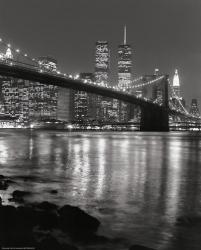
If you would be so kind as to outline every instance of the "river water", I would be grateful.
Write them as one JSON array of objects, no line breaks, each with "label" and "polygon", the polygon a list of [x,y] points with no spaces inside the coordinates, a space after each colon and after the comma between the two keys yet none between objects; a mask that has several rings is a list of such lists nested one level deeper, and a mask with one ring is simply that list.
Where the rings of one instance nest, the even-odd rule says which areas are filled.
[{"label": "river water", "polygon": [[[184,215],[201,216],[201,134],[184,132],[156,133],[128,132],[93,132],[87,133],[79,132],[14,130],[0,130],[0,174],[16,178],[17,186],[11,185],[7,191],[0,191],[5,205],[14,189],[27,190],[33,193],[26,201],[42,201],[47,200],[61,205],[68,204],[78,206],[98,218],[101,222],[100,233],[109,236],[126,238],[131,244],[141,244],[158,249],[184,249],[188,250],[201,249],[201,226],[183,227],[176,225],[177,218]],[[49,193],[54,189],[59,190],[57,195]],[[26,180],[24,176],[32,177]]]}]

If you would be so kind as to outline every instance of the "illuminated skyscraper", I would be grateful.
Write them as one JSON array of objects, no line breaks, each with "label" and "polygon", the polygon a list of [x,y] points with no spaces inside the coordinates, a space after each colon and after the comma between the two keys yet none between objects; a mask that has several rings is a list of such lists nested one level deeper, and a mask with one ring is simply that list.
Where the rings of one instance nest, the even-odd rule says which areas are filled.
[{"label": "illuminated skyscraper", "polygon": [[1,79],[2,89],[2,97],[4,101],[4,111],[6,115],[15,116],[17,117],[22,126],[28,126],[29,120],[29,81],[19,79],[11,78],[6,77]]},{"label": "illuminated skyscraper", "polygon": [[118,85],[120,88],[129,89],[132,79],[132,53],[131,46],[127,44],[126,35],[126,25],[124,28],[124,41],[122,45],[119,45],[118,50]]},{"label": "illuminated skyscraper", "polygon": [[[57,86],[41,84],[42,83],[31,83],[30,81],[29,92],[29,101],[30,99],[29,106],[30,120],[32,121],[37,120],[52,119],[56,119],[57,117],[57,110],[58,92],[58,88]],[[48,57],[40,57],[39,60],[39,65],[41,69],[43,69],[51,71],[56,71],[57,67],[57,62],[54,58]]]},{"label": "illuminated skyscraper", "polygon": [[180,98],[181,97],[180,88],[180,81],[178,73],[178,71],[176,68],[175,73],[173,77],[173,84],[172,82],[173,90],[174,90],[173,97],[175,95]]},{"label": "illuminated skyscraper", "polygon": [[194,116],[199,117],[200,115],[199,109],[198,106],[197,99],[192,99],[190,111],[190,114]]},{"label": "illuminated skyscraper", "polygon": [[[131,88],[132,76],[132,53],[131,46],[127,44],[126,25],[124,28],[124,39],[123,44],[118,46],[118,86],[123,89],[129,91],[130,86]],[[119,121],[122,122],[127,122],[131,117],[130,118],[131,111],[130,113],[131,105],[124,102],[119,102]]]},{"label": "illuminated skyscraper", "polygon": [[102,84],[108,84],[109,80],[109,68],[110,54],[109,50],[108,43],[107,41],[98,41],[96,42],[95,61],[95,79],[96,83]]},{"label": "illuminated skyscraper", "polygon": [[182,105],[183,106],[185,107],[185,100],[182,98],[181,93],[180,81],[178,71],[176,68],[175,71],[173,78],[172,85],[172,97],[169,99],[171,100],[174,107],[175,108],[179,110],[183,111]]},{"label": "illuminated skyscraper", "polygon": [[48,56],[46,57],[40,57],[38,61],[39,63],[39,65],[41,69],[45,69],[47,71],[49,70],[51,72],[56,72],[57,70],[57,60],[56,60],[53,58]]},{"label": "illuminated skyscraper", "polygon": [[[102,85],[108,85],[109,83],[110,62],[110,53],[108,43],[107,41],[98,41],[96,42],[95,55],[95,75],[94,73],[95,81],[96,83]],[[96,108],[96,120],[100,121],[104,121],[108,119],[107,113],[107,109],[111,100],[110,98],[103,97],[97,95],[94,99],[94,104]]]},{"label": "illuminated skyscraper", "polygon": [[5,58],[8,59],[13,59],[13,55],[10,47],[9,45],[8,47],[5,54]]},{"label": "illuminated skyscraper", "polygon": [[[93,117],[93,113],[94,105],[90,103],[93,97],[93,95],[88,93],[84,91],[75,91],[74,89],[73,94],[73,121],[85,123],[89,121]],[[79,77],[80,77],[81,80],[87,80],[88,82],[92,82],[94,77],[92,73],[80,73]]]}]

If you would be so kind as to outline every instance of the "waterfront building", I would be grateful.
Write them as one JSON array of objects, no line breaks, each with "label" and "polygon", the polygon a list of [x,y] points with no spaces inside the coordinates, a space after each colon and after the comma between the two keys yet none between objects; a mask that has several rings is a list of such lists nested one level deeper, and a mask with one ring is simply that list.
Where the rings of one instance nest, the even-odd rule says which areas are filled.
[{"label": "waterfront building", "polygon": [[[10,115],[16,115],[18,118],[18,122],[23,126],[29,126],[29,122],[38,121],[46,119],[57,119],[57,113],[58,91],[58,87],[51,85],[45,85],[40,83],[19,79],[4,77],[6,78],[1,78],[2,84],[1,90],[2,96],[4,103],[4,110],[5,114]],[[52,59],[49,57],[44,57],[39,59],[39,64],[42,70],[43,69],[54,71],[56,70],[56,60]],[[13,58],[9,47],[6,52],[5,56],[9,58]]]},{"label": "waterfront building", "polygon": [[18,124],[15,116],[13,116],[2,114],[0,112],[0,128],[17,128],[18,126]]},{"label": "waterfront building", "polygon": [[[163,86],[160,82],[159,84],[154,84],[152,88],[152,101],[158,104],[158,105],[162,105],[163,101]],[[159,70],[157,67],[154,72],[153,79],[151,80],[153,80],[159,76]]]},{"label": "waterfront building", "polygon": [[0,77],[0,114],[5,114],[5,107],[4,100],[4,96],[2,92],[2,83],[3,77]]},{"label": "waterfront building", "polygon": [[99,121],[103,123],[106,123],[111,122],[113,115],[113,105],[114,99],[106,97],[102,97],[101,106],[100,116]]},{"label": "waterfront building", "polygon": [[[28,126],[29,120],[29,81],[7,77],[1,77],[0,80],[1,84],[0,95],[1,100],[0,101],[0,113],[5,115],[7,117],[15,117],[18,122],[23,126]],[[10,45],[8,45],[8,47],[5,53],[6,54],[2,54],[2,59],[6,60],[13,59],[13,54]]]},{"label": "waterfront building", "polygon": [[58,93],[57,110],[57,120],[65,122],[72,122],[73,118],[72,112],[73,108],[73,90],[60,87],[58,87]]},{"label": "waterfront building", "polygon": [[[126,25],[124,28],[124,37],[123,44],[119,45],[118,48],[118,87],[129,92],[130,90],[131,85],[132,81],[132,51],[131,47],[127,42]],[[131,105],[127,103],[119,101],[119,108],[118,113],[119,119],[117,119],[121,122],[126,122],[130,120],[131,118]]]},{"label": "waterfront building", "polygon": [[10,116],[14,116],[18,118],[18,122],[23,126],[28,126],[29,120],[29,81],[24,80],[20,79],[8,78],[3,78],[2,80],[1,78],[2,90],[2,94],[4,102],[4,112],[5,114]]},{"label": "waterfront building", "polygon": [[200,112],[199,111],[197,99],[192,99],[190,110],[190,114],[194,116],[199,117],[200,116]]},{"label": "waterfront building", "polygon": [[[96,42],[95,53],[95,71],[94,75],[95,81],[98,84],[103,86],[105,85],[109,85],[110,83],[109,75],[110,71],[110,52],[109,48],[108,43],[107,41],[98,41]],[[106,121],[109,119],[108,114],[108,108],[110,105],[111,99],[109,98],[102,97],[97,95],[96,97],[93,97],[95,106],[96,106],[96,120],[100,122]]]},{"label": "waterfront building", "polygon": [[40,57],[39,56],[38,61],[40,68],[46,70],[44,71],[56,72],[57,70],[57,60],[49,56],[45,56],[47,57]]},{"label": "waterfront building", "polygon": [[[95,113],[93,100],[94,98],[94,96],[84,91],[75,91],[74,89],[73,94],[73,121],[77,122],[86,123],[90,120],[94,118],[95,115],[93,114]],[[93,82],[94,78],[94,75],[91,73],[80,73],[79,78],[84,81],[91,82]]]},{"label": "waterfront building", "polygon": [[[41,84],[42,83],[35,83],[30,82],[29,91],[29,111],[30,121],[49,119],[57,119],[57,110],[58,92],[58,88],[57,86]],[[38,61],[40,66],[41,70],[51,71],[52,72],[57,70],[57,62],[54,58],[48,57],[40,57]]]}]

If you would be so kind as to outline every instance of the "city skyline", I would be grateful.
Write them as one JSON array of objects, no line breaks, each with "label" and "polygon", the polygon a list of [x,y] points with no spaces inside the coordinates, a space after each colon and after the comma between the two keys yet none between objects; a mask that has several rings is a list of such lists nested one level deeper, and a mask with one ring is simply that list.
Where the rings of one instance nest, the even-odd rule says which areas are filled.
[{"label": "city skyline", "polygon": [[[201,75],[199,69],[201,65],[200,57],[201,49],[201,37],[199,33],[199,28],[201,4],[199,1],[180,0],[160,1],[156,0],[146,1],[126,1],[122,4],[112,0],[108,1],[104,1],[98,5],[96,1],[87,0],[83,2],[79,1],[54,1],[50,3],[47,1],[40,2],[31,0],[28,2],[23,0],[16,2],[2,0],[1,15],[1,28],[3,39],[10,41],[15,41],[15,45],[30,53],[33,57],[51,55],[58,60],[61,70],[71,73],[86,72],[93,72],[94,56],[94,45],[97,40],[107,40],[111,48],[111,69],[113,84],[117,79],[117,60],[116,56],[118,45],[122,43],[123,29],[124,25],[127,25],[127,30],[128,39],[134,51],[135,71],[137,75],[150,74],[158,67],[161,73],[167,73],[173,76],[174,69],[178,69],[180,73],[182,93],[188,104],[195,97],[200,103],[201,90],[199,87]],[[111,6],[116,6],[114,13]],[[78,13],[83,22],[77,18]],[[24,20],[26,20],[26,27],[24,27]],[[48,4],[48,12],[46,7]]]},{"label": "city skyline", "polygon": [[200,200],[201,182],[201,36],[200,28],[201,18],[201,0],[17,0],[0,0],[0,164],[1,168],[0,181],[0,245],[2,249],[21,249],[60,250],[65,249],[84,250],[95,249],[110,250],[156,249],[171,250],[201,250],[201,244],[201,204]]}]

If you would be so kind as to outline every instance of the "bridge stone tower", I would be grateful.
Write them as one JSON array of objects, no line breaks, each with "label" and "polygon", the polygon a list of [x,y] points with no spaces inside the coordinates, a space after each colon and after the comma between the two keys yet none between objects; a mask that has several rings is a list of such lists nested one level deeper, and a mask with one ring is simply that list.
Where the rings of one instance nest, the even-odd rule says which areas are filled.
[{"label": "bridge stone tower", "polygon": [[169,116],[168,111],[169,107],[168,102],[168,82],[169,76],[165,75],[160,84],[161,84],[162,94],[162,106],[149,107],[149,105],[143,106],[141,109],[141,113],[140,130],[143,131],[155,131],[160,132],[158,131],[164,132],[162,131],[166,132],[169,131]]}]

